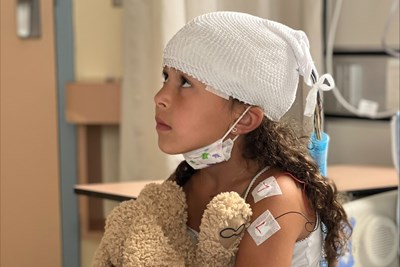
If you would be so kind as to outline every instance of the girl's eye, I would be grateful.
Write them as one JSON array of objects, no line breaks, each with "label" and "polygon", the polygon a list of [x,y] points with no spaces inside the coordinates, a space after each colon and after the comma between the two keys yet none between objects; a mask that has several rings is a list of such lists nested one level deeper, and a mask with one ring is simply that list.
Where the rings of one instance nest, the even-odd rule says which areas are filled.
[{"label": "girl's eye", "polygon": [[168,74],[164,72],[162,73],[163,83],[166,83],[168,80]]},{"label": "girl's eye", "polygon": [[182,85],[181,86],[185,88],[188,88],[192,86],[188,80],[183,77],[182,78]]}]

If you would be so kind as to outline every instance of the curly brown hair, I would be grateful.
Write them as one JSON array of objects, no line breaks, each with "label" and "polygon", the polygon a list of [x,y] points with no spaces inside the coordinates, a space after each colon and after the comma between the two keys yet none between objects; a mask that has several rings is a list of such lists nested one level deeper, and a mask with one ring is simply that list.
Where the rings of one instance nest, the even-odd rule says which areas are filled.
[{"label": "curly brown hair", "polygon": [[[298,137],[292,127],[289,127],[288,122],[274,122],[264,117],[262,124],[258,128],[244,136],[243,155],[245,159],[256,161],[261,166],[269,166],[278,168],[285,172],[289,172],[297,178],[306,184],[305,191],[309,205],[316,211],[325,227],[323,229],[325,233],[324,252],[324,257],[329,266],[334,266],[339,256],[346,252],[347,246],[347,241],[351,232],[351,227],[347,219],[347,215],[342,206],[338,192],[333,182],[325,177],[322,176],[317,165],[311,157],[307,148],[308,137]],[[174,175],[177,183],[182,186],[196,171],[184,161],[178,167]]]},{"label": "curly brown hair", "polygon": [[347,215],[342,206],[340,200],[336,187],[332,181],[322,176],[317,165],[309,154],[307,147],[307,142],[309,138],[301,138],[297,137],[293,129],[283,122],[274,122],[264,118],[262,124],[255,130],[251,132],[244,137],[243,156],[247,159],[255,160],[262,166],[273,166],[290,173],[306,184],[305,191],[309,204],[316,211],[325,227],[326,234],[324,246],[325,258],[329,266],[333,266],[336,262],[339,256],[345,252],[347,248],[347,241],[349,237],[349,230],[351,227],[347,219]]}]

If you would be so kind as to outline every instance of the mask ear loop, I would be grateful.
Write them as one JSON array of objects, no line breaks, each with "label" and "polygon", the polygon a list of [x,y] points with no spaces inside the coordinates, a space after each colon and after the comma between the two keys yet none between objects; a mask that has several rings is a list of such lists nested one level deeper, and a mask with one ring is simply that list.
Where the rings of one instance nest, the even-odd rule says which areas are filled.
[{"label": "mask ear loop", "polygon": [[[249,110],[252,106],[248,106],[246,109],[239,117],[229,129],[222,138],[223,141],[231,132],[244,116]],[[233,140],[233,141],[237,141],[236,140],[239,136],[240,135],[236,135]]]}]

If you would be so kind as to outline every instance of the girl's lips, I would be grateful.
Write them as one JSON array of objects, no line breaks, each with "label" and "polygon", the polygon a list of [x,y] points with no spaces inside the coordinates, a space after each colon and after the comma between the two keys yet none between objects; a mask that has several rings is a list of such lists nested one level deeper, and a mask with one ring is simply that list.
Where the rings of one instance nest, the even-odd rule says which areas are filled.
[{"label": "girl's lips", "polygon": [[160,131],[164,131],[171,130],[171,127],[165,124],[159,123],[157,123],[156,126],[156,130]]},{"label": "girl's lips", "polygon": [[159,131],[167,131],[172,129],[169,125],[165,124],[162,120],[156,118],[156,130]]}]

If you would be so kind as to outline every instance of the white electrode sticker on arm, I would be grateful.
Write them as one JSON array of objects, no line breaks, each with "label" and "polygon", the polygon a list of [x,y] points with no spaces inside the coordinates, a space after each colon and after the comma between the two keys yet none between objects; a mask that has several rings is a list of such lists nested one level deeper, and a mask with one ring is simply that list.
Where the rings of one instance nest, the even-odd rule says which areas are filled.
[{"label": "white electrode sticker on arm", "polygon": [[261,244],[271,236],[279,230],[281,229],[280,226],[273,216],[270,212],[271,211],[267,210],[262,214],[249,226],[247,230],[257,245],[257,246]]},{"label": "white electrode sticker on arm", "polygon": [[281,189],[280,189],[279,185],[276,180],[275,177],[272,176],[264,180],[259,184],[258,184],[252,192],[252,193],[254,199],[255,204],[256,203],[264,198],[276,195],[282,195]]}]

